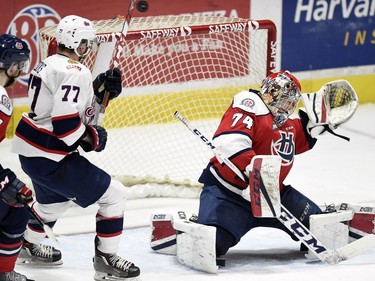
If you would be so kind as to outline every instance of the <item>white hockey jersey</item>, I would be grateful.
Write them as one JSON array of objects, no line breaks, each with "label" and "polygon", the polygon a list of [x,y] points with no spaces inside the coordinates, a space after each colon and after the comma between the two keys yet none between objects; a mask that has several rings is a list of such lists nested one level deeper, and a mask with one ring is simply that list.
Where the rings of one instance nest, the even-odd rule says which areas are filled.
[{"label": "white hockey jersey", "polygon": [[47,58],[43,61],[31,72],[29,81],[28,92],[30,108],[30,112],[23,114],[16,130],[11,150],[13,152],[28,157],[44,157],[56,161],[60,161],[68,154],[76,150],[78,146],[78,141],[84,133],[86,128],[84,124],[89,124],[94,117],[95,105],[92,81],[92,76],[88,68],[82,64],[74,60],[62,55],[57,54]]}]

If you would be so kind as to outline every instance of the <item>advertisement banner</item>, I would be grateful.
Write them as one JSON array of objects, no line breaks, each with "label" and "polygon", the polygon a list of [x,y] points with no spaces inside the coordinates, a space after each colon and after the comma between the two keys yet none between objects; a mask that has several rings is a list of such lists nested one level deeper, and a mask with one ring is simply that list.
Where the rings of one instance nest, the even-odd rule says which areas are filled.
[{"label": "advertisement banner", "polygon": [[362,1],[358,0],[299,0],[295,1],[283,1],[282,22],[282,56],[281,67],[295,71],[303,71],[353,66],[370,65],[375,64],[375,23],[374,19],[375,11],[375,0]]},{"label": "advertisement banner", "polygon": [[[35,4],[35,1],[27,0],[9,0],[0,2],[0,8],[3,12],[0,22],[0,28],[2,33],[10,33],[24,39],[28,44],[31,50],[31,68],[35,67],[40,60],[38,31],[43,27],[58,23],[60,19],[67,15],[74,14],[93,20],[106,19],[111,19],[119,15],[125,16],[130,1],[118,0],[112,0],[108,3],[98,1],[82,0],[74,0],[54,1],[42,0]],[[148,8],[145,12],[141,12],[135,9],[132,17],[137,17],[163,15],[172,15],[189,14],[198,16],[214,16],[239,17],[248,18],[250,13],[250,1],[237,0],[233,0],[229,2],[225,0],[193,0],[181,1],[159,0],[147,0],[148,4]],[[26,96],[26,91],[28,75],[23,76],[19,80],[8,92],[12,98]]]}]

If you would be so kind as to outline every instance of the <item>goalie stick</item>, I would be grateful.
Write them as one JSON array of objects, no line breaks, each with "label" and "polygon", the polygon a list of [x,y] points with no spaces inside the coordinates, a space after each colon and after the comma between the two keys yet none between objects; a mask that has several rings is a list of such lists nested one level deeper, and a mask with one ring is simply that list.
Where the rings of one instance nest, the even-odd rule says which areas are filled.
[{"label": "goalie stick", "polygon": [[198,129],[191,125],[189,121],[184,117],[181,115],[179,111],[175,111],[174,116],[175,117],[181,121],[186,127],[204,143],[205,143],[208,148],[212,150],[214,154],[221,163],[224,163],[229,166],[234,173],[243,181],[247,181],[245,179],[245,175],[228,159],[227,158],[222,156],[219,150],[201,133]]},{"label": "goalie stick", "polygon": [[[280,216],[275,216],[282,224],[296,236],[298,240],[302,243],[318,257],[323,262],[330,264],[336,264],[342,261],[346,260],[372,248],[375,247],[375,235],[371,234],[339,248],[335,250],[330,249],[327,247],[307,228],[286,208],[280,202],[281,210]],[[205,143],[207,148],[213,151],[216,157],[217,150],[215,146],[196,128],[184,117],[180,113],[178,110],[173,115],[179,120],[194,134],[204,143]],[[241,171],[228,159],[219,154],[218,155],[225,164],[229,163],[228,167],[230,167],[239,177],[238,173],[242,174],[241,180],[245,180]],[[267,189],[262,189],[262,192],[267,192]],[[269,206],[270,210],[275,206]],[[269,204],[270,200],[266,202]],[[267,194],[265,197],[269,197]]]},{"label": "goalie stick", "polygon": [[[129,27],[133,11],[137,0],[130,0],[129,6],[127,12],[123,25],[121,33],[116,36],[113,37],[115,38],[119,38],[118,42],[115,44],[115,48],[113,52],[113,56],[112,67],[118,67],[120,64],[120,59],[125,43],[126,36],[128,32]],[[109,92],[105,92],[102,103],[98,106],[100,106],[98,114],[96,114],[95,118],[94,123],[98,125],[101,125],[103,121],[105,112],[109,102]],[[104,89],[104,82],[99,89],[99,93],[100,92]]]}]

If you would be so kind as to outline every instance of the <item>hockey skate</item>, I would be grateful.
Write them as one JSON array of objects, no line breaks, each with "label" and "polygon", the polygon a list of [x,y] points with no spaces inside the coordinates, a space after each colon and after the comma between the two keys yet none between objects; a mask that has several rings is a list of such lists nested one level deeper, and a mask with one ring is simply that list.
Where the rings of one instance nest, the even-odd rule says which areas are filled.
[{"label": "hockey skate", "polygon": [[48,245],[40,244],[34,244],[29,242],[25,240],[17,260],[17,264],[39,266],[44,267],[57,266],[63,264],[61,252],[53,247]]},{"label": "hockey skate", "polygon": [[35,281],[30,279],[29,279],[25,276],[21,274],[14,271],[11,272],[1,273],[0,274],[0,281]]},{"label": "hockey skate", "polygon": [[96,272],[94,276],[94,280],[100,281],[109,280],[107,281],[135,280],[139,280],[138,277],[140,274],[140,269],[131,262],[124,259],[115,254],[106,254],[101,252],[96,248],[99,242],[99,238],[95,237],[95,255],[93,259],[94,267]]}]

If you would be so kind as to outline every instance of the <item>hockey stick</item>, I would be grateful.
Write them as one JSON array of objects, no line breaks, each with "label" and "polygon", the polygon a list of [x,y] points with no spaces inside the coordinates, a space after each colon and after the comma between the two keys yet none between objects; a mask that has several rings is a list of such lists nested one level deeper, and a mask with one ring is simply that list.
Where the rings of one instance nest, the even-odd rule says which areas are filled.
[{"label": "hockey stick", "polygon": [[[136,0],[130,0],[129,6],[127,12],[123,25],[119,40],[118,41],[115,45],[115,48],[113,52],[113,57],[112,68],[114,67],[118,67],[120,64],[120,59],[125,43],[126,35],[127,35],[131,19],[132,13],[134,9]],[[94,123],[98,125],[101,125],[103,121],[106,109],[109,103],[109,92],[107,91],[104,95],[102,102],[99,106],[99,110],[98,114],[96,114],[95,118]],[[104,90],[104,82],[99,89],[99,93],[100,92]]]},{"label": "hockey stick", "polygon": [[21,196],[18,196],[18,200],[22,203],[23,203],[26,208],[28,211],[34,218],[40,226],[42,226],[47,236],[51,239],[57,243],[59,243],[59,242],[56,237],[52,230],[53,229],[43,222],[35,211]]},{"label": "hockey stick", "polygon": [[215,156],[220,162],[221,163],[225,163],[242,181],[246,182],[245,177],[245,176],[228,158],[224,157],[223,156],[217,148],[210,142],[209,141],[197,128],[193,127],[187,119],[181,115],[179,111],[175,111],[174,116],[178,119],[194,134],[202,141],[207,145],[205,146],[212,150]]},{"label": "hockey stick", "polygon": [[[375,246],[375,235],[368,235],[356,241],[346,245],[336,250],[329,249],[314,235],[286,208],[280,203],[281,209],[281,215],[276,217],[281,223],[297,237],[299,241],[305,245],[309,249],[323,262],[330,264],[335,264],[348,259],[372,248]],[[211,150],[215,153],[217,151],[216,147],[212,145],[206,137],[185,118],[177,111],[173,115],[179,120],[193,133],[203,142],[205,143],[207,148]],[[229,159],[225,158],[221,160],[226,164],[229,163],[229,168],[236,167],[233,171],[238,175],[239,170]],[[269,206],[270,209],[273,209],[273,206]],[[264,188],[263,192],[267,192]],[[265,197],[269,197],[267,194]]]}]

